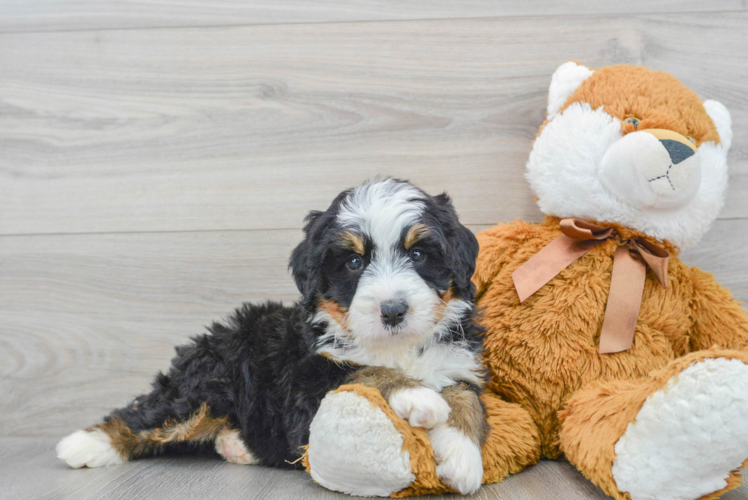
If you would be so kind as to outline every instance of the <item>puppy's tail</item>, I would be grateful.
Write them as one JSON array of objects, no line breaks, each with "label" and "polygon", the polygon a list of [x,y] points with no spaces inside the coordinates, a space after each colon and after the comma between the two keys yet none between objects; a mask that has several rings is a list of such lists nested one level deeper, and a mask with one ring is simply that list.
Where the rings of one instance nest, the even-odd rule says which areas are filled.
[{"label": "puppy's tail", "polygon": [[73,433],[61,440],[56,447],[57,456],[72,468],[89,467],[97,467],[120,464],[133,459],[161,454],[167,451],[194,451],[203,449],[212,444],[219,433],[228,428],[228,417],[211,417],[208,405],[204,403],[192,413],[188,413],[184,418],[160,419],[137,404],[146,398],[138,398],[128,407],[114,412],[101,423]]}]

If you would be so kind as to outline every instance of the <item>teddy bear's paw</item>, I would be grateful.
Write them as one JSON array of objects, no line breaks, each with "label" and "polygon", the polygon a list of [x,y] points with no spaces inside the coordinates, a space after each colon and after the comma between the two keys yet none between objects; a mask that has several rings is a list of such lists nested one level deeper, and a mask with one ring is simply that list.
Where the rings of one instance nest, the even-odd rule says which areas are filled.
[{"label": "teddy bear's paw", "polygon": [[458,429],[444,425],[439,425],[430,431],[429,435],[437,464],[436,472],[442,482],[463,494],[471,494],[478,490],[482,484],[483,472],[481,449],[477,444]]},{"label": "teddy bear's paw", "polygon": [[393,411],[400,417],[408,421],[411,426],[429,429],[440,423],[445,423],[449,417],[450,407],[441,395],[435,391],[431,389],[423,387],[418,387],[399,390],[390,397],[388,402]]},{"label": "teddy bear's paw", "polygon": [[240,436],[239,431],[235,429],[223,429],[217,436],[215,442],[215,450],[227,461],[233,463],[245,465],[249,465],[258,463],[258,459],[246,448],[243,441]]},{"label": "teddy bear's paw", "polygon": [[739,469],[748,456],[748,423],[745,417],[748,413],[748,365],[737,359],[713,358],[694,363],[670,379],[664,387],[650,395],[615,446],[616,458],[611,469],[618,489],[629,494],[633,500],[689,500],[699,498],[727,487],[727,479],[731,471]]}]

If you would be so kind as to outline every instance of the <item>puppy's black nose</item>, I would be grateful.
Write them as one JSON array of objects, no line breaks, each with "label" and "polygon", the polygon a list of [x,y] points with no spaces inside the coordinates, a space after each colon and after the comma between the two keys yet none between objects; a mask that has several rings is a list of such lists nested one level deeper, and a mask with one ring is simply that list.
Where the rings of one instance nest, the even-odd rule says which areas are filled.
[{"label": "puppy's black nose", "polygon": [[407,303],[403,300],[389,300],[381,303],[381,319],[384,324],[390,326],[394,326],[402,322],[408,309]]}]

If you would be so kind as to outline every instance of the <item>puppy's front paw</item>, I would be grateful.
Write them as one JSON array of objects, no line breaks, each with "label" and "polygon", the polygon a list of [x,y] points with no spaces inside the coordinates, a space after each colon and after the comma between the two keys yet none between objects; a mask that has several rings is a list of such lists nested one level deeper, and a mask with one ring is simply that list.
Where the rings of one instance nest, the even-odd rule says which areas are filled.
[{"label": "puppy's front paw", "polygon": [[414,427],[421,427],[429,429],[440,423],[446,423],[450,412],[450,407],[440,394],[431,389],[423,387],[398,390],[390,397],[388,403],[395,413],[400,417],[407,420]]},{"label": "puppy's front paw", "polygon": [[482,484],[483,472],[481,451],[478,445],[459,430],[445,425],[441,425],[429,432],[429,435],[437,464],[437,475],[444,483],[463,494],[470,494],[476,492]]}]

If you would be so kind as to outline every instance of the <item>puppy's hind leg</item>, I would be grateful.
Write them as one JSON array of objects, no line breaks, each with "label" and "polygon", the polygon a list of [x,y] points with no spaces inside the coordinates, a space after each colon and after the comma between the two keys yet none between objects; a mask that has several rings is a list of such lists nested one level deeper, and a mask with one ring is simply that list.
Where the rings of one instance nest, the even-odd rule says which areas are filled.
[{"label": "puppy's hind leg", "polygon": [[[85,467],[96,467],[119,464],[133,459],[160,454],[170,448],[185,449],[184,443],[196,447],[210,444],[229,430],[228,417],[215,417],[211,415],[208,405],[204,403],[185,418],[161,420],[157,424],[155,420],[149,424],[141,418],[133,418],[141,410],[137,400],[127,408],[115,412],[105,419],[104,423],[95,425],[85,430],[80,430],[68,436],[58,443],[57,456],[73,468]],[[240,455],[236,443],[229,449],[236,450],[227,460]]]},{"label": "puppy's hind leg", "polygon": [[138,458],[160,454],[167,451],[185,453],[214,449],[228,460],[237,463],[256,463],[237,431],[231,431],[236,427],[234,374],[230,360],[232,354],[226,344],[234,332],[227,327],[215,324],[211,328],[212,335],[203,335],[193,338],[191,343],[176,348],[177,354],[168,373],[159,373],[154,380],[152,392],[138,397],[126,407],[113,411],[102,423],[74,433],[62,440],[57,447],[58,457],[72,467],[96,467],[116,464]]},{"label": "puppy's hind leg", "polygon": [[57,446],[58,457],[72,467],[97,467],[122,463],[137,458],[160,454],[167,450],[184,451],[211,446],[221,432],[230,426],[224,401],[227,397],[221,381],[225,378],[222,373],[217,372],[207,349],[198,345],[177,348],[178,357],[174,359],[172,368],[168,374],[159,373],[154,382],[152,391],[137,398],[126,407],[112,412],[102,423],[74,433],[63,439]]}]

